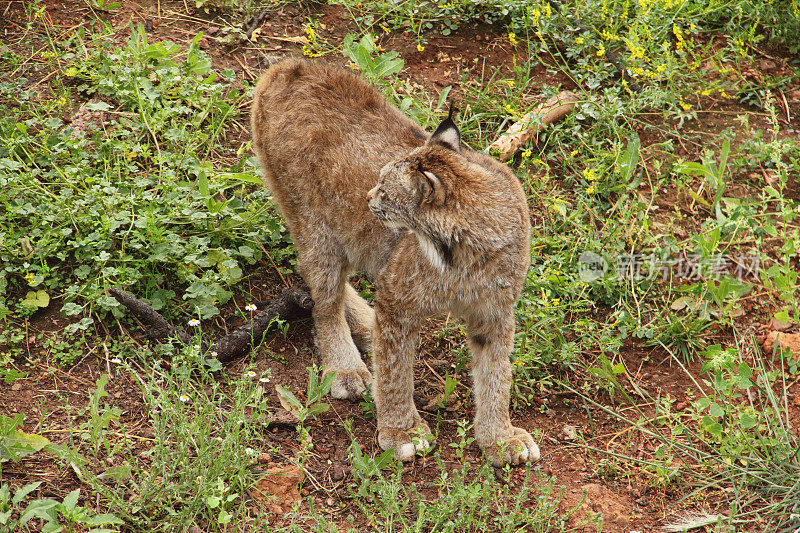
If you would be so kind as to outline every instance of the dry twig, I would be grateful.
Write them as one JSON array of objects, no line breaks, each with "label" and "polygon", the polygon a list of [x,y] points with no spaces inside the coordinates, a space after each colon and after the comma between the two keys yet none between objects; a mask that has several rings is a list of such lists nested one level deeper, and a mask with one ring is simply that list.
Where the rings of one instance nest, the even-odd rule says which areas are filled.
[{"label": "dry twig", "polygon": [[499,138],[488,147],[487,151],[497,151],[501,160],[506,161],[512,158],[517,151],[530,139],[541,131],[548,125],[562,118],[574,109],[578,98],[575,94],[569,91],[562,91],[522,117],[522,119],[515,123]]},{"label": "dry twig", "polygon": [[[209,347],[205,343],[200,347],[204,351],[215,352],[219,361],[228,362],[244,355],[253,347],[258,345],[269,326],[275,319],[286,320],[306,315],[313,307],[313,301],[307,291],[297,288],[288,288],[270,302],[249,322],[244,324],[229,334],[215,341]],[[153,340],[161,340],[169,338],[177,338],[182,342],[189,344],[193,341],[188,334],[175,328],[159,313],[150,306],[123,290],[114,288],[109,290],[118,302],[132,312],[144,324],[146,336]]]}]

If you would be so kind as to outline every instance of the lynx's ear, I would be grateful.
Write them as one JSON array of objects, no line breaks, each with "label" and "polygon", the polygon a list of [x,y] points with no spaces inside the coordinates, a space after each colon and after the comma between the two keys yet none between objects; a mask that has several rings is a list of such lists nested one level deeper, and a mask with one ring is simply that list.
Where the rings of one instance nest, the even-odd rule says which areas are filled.
[{"label": "lynx's ear", "polygon": [[452,119],[456,108],[451,105],[449,112],[448,117],[443,120],[437,128],[428,142],[439,144],[456,152],[461,152],[461,144],[460,131]]},{"label": "lynx's ear", "polygon": [[419,172],[421,176],[420,181],[420,186],[422,190],[422,203],[430,204],[436,206],[442,205],[446,199],[447,193],[445,184],[432,172],[420,168]]}]

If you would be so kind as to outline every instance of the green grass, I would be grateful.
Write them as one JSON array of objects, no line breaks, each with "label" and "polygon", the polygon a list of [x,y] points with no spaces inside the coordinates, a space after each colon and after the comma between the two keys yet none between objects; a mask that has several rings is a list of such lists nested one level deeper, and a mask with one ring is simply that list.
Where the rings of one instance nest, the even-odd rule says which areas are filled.
[{"label": "green grass", "polygon": [[[452,95],[464,102],[459,119],[465,140],[483,149],[537,100],[562,88],[541,83],[543,71],[557,72],[574,86],[581,99],[578,110],[545,131],[510,163],[525,186],[534,220],[532,264],[517,311],[512,406],[520,412],[539,407],[538,399],[555,389],[570,390],[633,435],[640,434],[658,444],[640,454],[582,443],[582,450],[596,458],[595,477],[645,479],[649,488],[702,502],[728,501],[728,514],[714,519],[742,532],[771,523],[795,527],[798,470],[797,439],[788,429],[788,384],[797,379],[798,364],[783,354],[761,354],[748,327],[763,319],[799,320],[798,262],[800,206],[791,191],[800,176],[800,141],[787,130],[779,97],[800,73],[796,60],[781,74],[745,75],[770,47],[796,52],[800,21],[796,0],[753,1],[596,0],[565,2],[559,11],[546,1],[361,2],[335,1],[354,22],[345,41],[321,37],[318,13],[307,13],[305,55],[346,55],[388,97],[426,128],[434,126]],[[107,288],[126,287],[175,321],[216,319],[231,301],[253,301],[248,278],[263,275],[265,262],[287,272],[293,267],[293,244],[257,176],[245,123],[252,86],[231,71],[215,70],[196,38],[183,45],[150,39],[142,28],[134,25],[126,42],[116,42],[106,21],[113,4],[92,2],[96,25],[63,36],[44,23],[42,4],[29,2],[23,41],[0,45],[0,376],[9,384],[34,371],[25,361],[70,368],[106,335],[100,326],[125,316]],[[195,523],[211,531],[275,526],[245,496],[256,479],[251,457],[273,446],[262,437],[270,411],[257,379],[211,372],[217,366],[190,347],[157,347],[154,353],[119,342],[107,342],[115,373],[135,380],[153,430],[143,454],[106,401],[103,381],[97,382],[84,411],[65,405],[73,431],[57,459],[81,472],[82,489],[133,530],[171,530]],[[353,472],[346,517],[334,520],[308,497],[287,517],[286,531],[332,530],[335,526],[424,531],[504,530],[563,531],[575,526],[557,507],[562,496],[555,480],[531,469],[513,492],[486,465],[463,462],[469,434],[462,425],[459,441],[425,459],[431,482],[410,484],[389,456],[370,457],[352,443],[348,456]],[[384,31],[406,31],[423,46],[477,22],[495,24],[495,42],[525,56],[434,94],[409,84],[401,56],[380,46]],[[627,350],[646,352],[677,367],[703,366],[699,375],[686,371],[688,408],[677,412],[677,399],[632,380],[621,355]],[[41,521],[86,525],[93,515],[68,498],[40,502]],[[29,334],[28,321],[55,300],[71,324],[58,332]],[[0,511],[19,521],[25,488],[2,485]],[[759,258],[758,271],[744,279],[711,270],[734,258],[743,263]],[[294,398],[310,419],[325,411],[319,397]],[[715,115],[732,119],[708,136],[697,127]],[[645,261],[639,276],[625,275],[625,262],[633,253]],[[604,275],[586,276],[586,258],[607,262]],[[197,6],[208,11],[238,8],[229,1],[204,1]],[[314,427],[304,420],[296,431],[303,450]],[[32,59],[53,74],[42,84],[29,67]],[[623,59],[633,78],[623,80],[608,56]],[[450,325],[440,335],[459,343],[460,328]],[[82,107],[89,121],[83,125],[67,121]],[[231,16],[244,18],[256,9],[246,2]],[[3,423],[3,439],[17,434],[16,425]],[[174,362],[168,370],[152,363],[165,356]],[[47,433],[46,417],[36,422],[36,433]],[[696,264],[707,270],[695,278],[687,268]],[[444,387],[460,390],[449,373]],[[450,451],[462,459],[453,467]]]}]

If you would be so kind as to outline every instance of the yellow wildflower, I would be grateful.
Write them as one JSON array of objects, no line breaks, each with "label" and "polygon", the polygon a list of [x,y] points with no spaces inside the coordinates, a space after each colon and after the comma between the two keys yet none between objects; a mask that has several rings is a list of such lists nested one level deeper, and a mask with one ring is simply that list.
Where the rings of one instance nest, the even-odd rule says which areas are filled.
[{"label": "yellow wildflower", "polygon": [[30,284],[34,281],[35,277],[35,275],[31,272],[27,272],[24,277],[26,281]]},{"label": "yellow wildflower", "polygon": [[586,167],[582,172],[583,177],[588,181],[591,182],[596,181],[598,177],[595,169]]},{"label": "yellow wildflower", "polygon": [[511,44],[515,46],[519,43],[518,42],[516,38],[516,34],[513,32],[509,32],[508,35],[508,39]]},{"label": "yellow wildflower", "polygon": [[538,26],[539,24],[540,15],[540,11],[537,7],[531,11],[530,15],[530,19],[533,26]]},{"label": "yellow wildflower", "polygon": [[532,152],[530,149],[526,149],[526,150],[521,153],[523,154],[521,154],[523,158],[530,158],[532,154]]},{"label": "yellow wildflower", "polygon": [[69,67],[64,71],[64,75],[68,77],[73,77],[77,75],[79,70],[75,67]]},{"label": "yellow wildflower", "polygon": [[577,37],[575,41],[577,45],[582,45],[585,43],[585,39],[582,37]]},{"label": "yellow wildflower", "polygon": [[598,50],[596,54],[599,57],[603,57],[605,54],[605,49],[603,44],[601,43]]},{"label": "yellow wildflower", "polygon": [[416,46],[418,52],[423,52],[425,48],[422,44],[417,44],[417,48]]},{"label": "yellow wildflower", "polygon": [[594,184],[591,184],[586,190],[586,194],[590,195],[595,193],[595,188]]},{"label": "yellow wildflower", "polygon": [[692,109],[692,104],[690,104],[686,103],[681,100],[680,99],[679,104],[684,110],[684,111],[688,111]]}]

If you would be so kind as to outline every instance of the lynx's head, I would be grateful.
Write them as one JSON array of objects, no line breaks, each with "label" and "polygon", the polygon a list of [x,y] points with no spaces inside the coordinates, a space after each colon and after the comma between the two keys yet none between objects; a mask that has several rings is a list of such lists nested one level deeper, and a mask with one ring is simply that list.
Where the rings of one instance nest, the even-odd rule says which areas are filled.
[{"label": "lynx's head", "polygon": [[481,225],[482,207],[487,197],[497,195],[491,189],[504,189],[503,181],[508,177],[499,176],[497,169],[488,167],[486,161],[489,157],[462,146],[460,132],[452,119],[453,109],[450,114],[423,145],[413,150],[407,155],[389,163],[381,169],[378,183],[367,195],[371,212],[385,225],[392,228],[409,230],[417,236],[422,250],[433,265],[443,270],[452,266],[465,239],[469,240],[470,226]]}]

